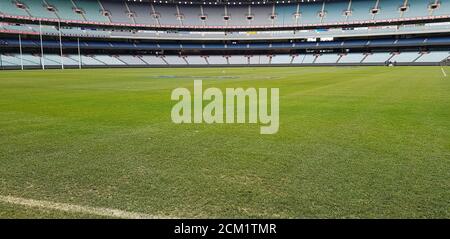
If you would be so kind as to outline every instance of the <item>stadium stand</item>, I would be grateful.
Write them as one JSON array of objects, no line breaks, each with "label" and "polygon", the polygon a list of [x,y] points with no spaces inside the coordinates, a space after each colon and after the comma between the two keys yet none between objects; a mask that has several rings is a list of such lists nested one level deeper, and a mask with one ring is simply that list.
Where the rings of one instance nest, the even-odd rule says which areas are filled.
[{"label": "stadium stand", "polygon": [[[243,27],[262,26],[289,26],[303,24],[321,24],[350,23],[356,21],[421,18],[433,16],[450,16],[450,0],[429,1],[419,0],[356,0],[318,1],[283,4],[249,5],[229,5],[225,4],[220,6],[183,4],[160,4],[143,1],[80,0],[20,0],[15,1],[1,0],[2,6],[2,13],[13,16],[29,16],[35,18],[51,18],[65,20],[81,20],[93,22],[125,24],[146,24],[164,26],[194,26],[198,27],[213,26],[239,26]],[[16,2],[24,5],[26,9],[18,9]],[[55,7],[52,11],[47,10],[49,5]],[[434,8],[430,7],[435,4]]]},{"label": "stadium stand", "polygon": [[[289,65],[384,65],[390,63],[405,65],[436,65],[448,56],[450,45],[450,0],[340,0],[292,1],[285,3],[268,0],[264,3],[229,1],[158,2],[146,0],[139,1],[119,0],[0,0],[0,53],[2,57],[2,69],[18,68],[22,65],[29,68],[83,67],[133,67],[174,66],[178,67],[218,65],[238,66],[253,65],[257,66],[270,65],[278,66]],[[23,54],[19,58],[19,48]]]},{"label": "stadium stand", "polygon": [[[222,56],[189,56],[185,57],[175,56],[165,56],[164,58],[152,55],[135,56],[129,55],[114,56],[110,55],[81,55],[82,66],[99,67],[97,66],[112,67],[139,66],[183,66],[194,65],[198,66],[215,65],[277,65],[281,64],[286,65],[298,65],[347,64],[358,64],[365,63],[367,64],[391,62],[404,63],[420,63],[441,62],[450,56],[450,52],[440,51],[434,52],[426,52],[422,53],[416,52],[392,53],[354,54],[349,54],[345,55],[339,54],[326,54],[318,55],[314,54],[298,55],[294,56],[288,55],[264,56],[265,55],[251,56],[237,55],[224,57]],[[69,67],[79,67],[79,55],[63,55],[62,60],[60,55],[54,54],[45,54],[43,59],[38,55],[23,54],[22,56],[18,54],[1,54],[0,60],[1,66],[20,67],[22,58],[23,65],[40,69],[42,60],[47,68],[54,68],[63,65]]]}]

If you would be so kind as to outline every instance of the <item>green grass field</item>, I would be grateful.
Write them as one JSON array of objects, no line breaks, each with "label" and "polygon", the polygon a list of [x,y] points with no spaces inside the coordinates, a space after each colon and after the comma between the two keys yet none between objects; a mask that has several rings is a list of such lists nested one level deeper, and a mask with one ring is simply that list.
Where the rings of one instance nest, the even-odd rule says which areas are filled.
[{"label": "green grass field", "polygon": [[[0,195],[93,207],[117,209],[160,217],[197,218],[450,218],[450,77],[444,78],[439,67],[362,67],[346,68],[324,67],[320,68],[229,68],[189,69],[106,69],[90,70],[0,71]],[[175,102],[170,100],[171,91],[178,87],[193,88],[193,79],[202,79],[205,87],[276,87],[280,88],[280,131],[274,135],[259,135],[259,124],[204,124],[176,125],[171,122],[170,113]],[[0,218],[42,217],[49,218],[89,218],[98,216],[4,202],[0,202]]]}]

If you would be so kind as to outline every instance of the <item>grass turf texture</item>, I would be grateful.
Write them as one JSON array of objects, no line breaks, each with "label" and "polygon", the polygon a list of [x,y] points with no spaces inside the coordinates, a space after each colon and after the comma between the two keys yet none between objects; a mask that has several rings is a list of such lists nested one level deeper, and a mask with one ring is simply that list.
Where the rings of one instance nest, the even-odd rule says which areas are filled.
[{"label": "grass turf texture", "polygon": [[[170,217],[297,218],[450,218],[450,78],[444,79],[439,67],[373,67],[339,68],[317,68],[132,69],[20,71],[0,71],[0,195],[4,195],[96,207],[105,207]],[[176,125],[171,123],[170,112],[174,103],[170,99],[170,92],[177,87],[193,88],[193,79],[203,79],[203,87],[257,87],[280,87],[280,132],[275,135],[259,135],[259,125]],[[28,210],[22,206],[0,204],[0,217],[79,217],[84,215],[34,209]]]}]

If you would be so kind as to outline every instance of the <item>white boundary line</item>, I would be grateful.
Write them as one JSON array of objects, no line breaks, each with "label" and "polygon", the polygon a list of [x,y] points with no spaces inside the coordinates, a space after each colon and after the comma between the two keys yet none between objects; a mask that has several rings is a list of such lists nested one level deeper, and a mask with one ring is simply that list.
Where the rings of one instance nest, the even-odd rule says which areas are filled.
[{"label": "white boundary line", "polygon": [[441,66],[441,70],[445,78],[446,76],[447,78],[447,74],[443,67],[444,66]]},{"label": "white boundary line", "polygon": [[120,218],[129,219],[159,219],[165,217],[160,217],[142,213],[138,213],[119,210],[118,209],[102,208],[93,207],[62,203],[40,200],[21,198],[9,196],[4,196],[0,195],[0,202],[38,208],[56,210],[68,212],[73,213],[82,213],[100,216]]}]

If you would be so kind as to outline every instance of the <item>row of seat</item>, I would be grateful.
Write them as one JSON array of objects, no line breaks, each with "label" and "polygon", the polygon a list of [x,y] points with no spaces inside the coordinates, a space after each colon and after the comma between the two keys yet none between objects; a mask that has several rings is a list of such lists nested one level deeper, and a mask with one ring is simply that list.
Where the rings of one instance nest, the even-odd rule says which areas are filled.
[{"label": "row of seat", "polygon": [[84,0],[0,0],[0,13],[7,15],[51,19],[56,19],[105,23],[145,24],[152,25],[177,26],[196,26],[200,27],[211,26],[284,26],[306,24],[339,23],[358,21],[380,20],[437,16],[450,16],[450,0],[365,0],[313,1],[291,4],[238,5],[234,4],[222,5],[158,4],[138,1]]},{"label": "row of seat", "polygon": [[188,65],[264,65],[291,64],[295,65],[300,64],[363,64],[391,62],[404,63],[437,63],[446,59],[450,56],[450,52],[446,51],[433,51],[424,53],[414,52],[393,53],[383,52],[367,54],[363,53],[335,54],[309,54],[289,55],[285,54],[275,55],[259,55],[247,56],[243,55],[221,56],[216,55],[204,56],[193,55],[185,56],[168,55],[164,56],[148,55],[66,55],[44,54],[44,58],[39,55],[21,54],[0,54],[0,67],[22,66],[20,65],[29,66],[61,66],[61,64],[68,66],[76,66],[80,65],[85,66],[157,66],[171,65],[173,66]]},{"label": "row of seat", "polygon": [[284,39],[298,39],[319,38],[342,37],[358,37],[370,35],[405,34],[409,34],[440,33],[446,31],[450,31],[450,24],[434,23],[419,25],[418,24],[412,25],[411,24],[392,27],[372,27],[348,28],[344,29],[340,28],[331,28],[326,31],[313,29],[297,31],[292,30],[276,31],[240,31],[230,32],[178,31],[144,30],[131,30],[133,29],[123,30],[105,29],[101,27],[77,27],[73,26],[69,27],[65,26],[58,30],[57,26],[30,24],[20,24],[16,23],[0,22],[0,32],[13,35],[22,34],[37,35],[41,33],[46,36],[59,36],[60,34],[64,37],[81,37],[104,38],[160,39],[177,40],[257,40]]},{"label": "row of seat", "polygon": [[[273,49],[320,49],[343,48],[383,47],[418,46],[446,45],[450,45],[450,37],[432,37],[426,38],[420,37],[418,38],[392,39],[394,38],[384,39],[360,40],[330,41],[312,42],[304,42],[282,43],[277,42],[271,43],[232,43],[228,44],[218,43],[209,43],[205,44],[197,43],[161,43],[157,42],[149,43],[116,42],[98,41],[80,41],[80,47],[84,49],[106,49],[147,50],[179,50],[188,49],[219,50],[240,50]],[[18,39],[0,39],[0,45],[4,47],[17,47],[21,44]],[[38,40],[21,40],[22,47],[40,47],[41,42]],[[44,40],[42,45],[46,48],[60,48],[60,42],[56,40]],[[78,41],[62,41],[63,48],[78,48]]]}]

